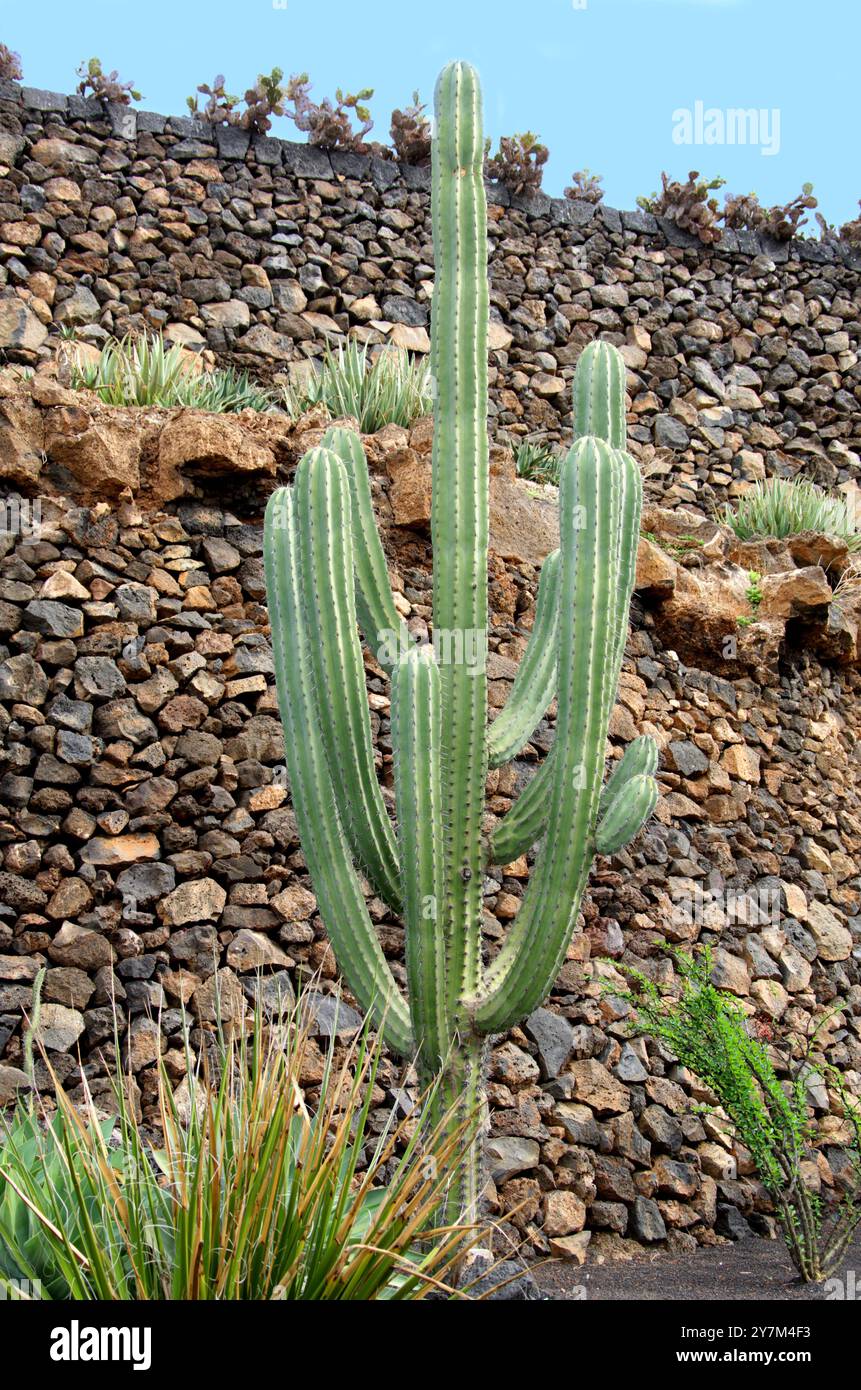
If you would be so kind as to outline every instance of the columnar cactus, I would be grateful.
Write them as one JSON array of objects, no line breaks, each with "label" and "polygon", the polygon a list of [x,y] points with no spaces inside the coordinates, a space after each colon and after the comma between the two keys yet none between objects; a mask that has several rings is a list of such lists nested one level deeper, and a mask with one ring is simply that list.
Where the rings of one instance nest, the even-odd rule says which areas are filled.
[{"label": "columnar cactus", "polygon": [[[546,995],[567,953],[594,853],[613,854],[634,836],[655,807],[657,752],[651,738],[635,739],[604,786],[606,738],[625,645],[641,505],[638,467],[625,451],[624,364],[615,348],[595,342],[583,351],[574,379],[575,442],[563,466],[560,493],[561,547],[543,564],[534,627],[506,708],[488,725],[486,662],[488,510],[486,214],[480,84],[469,65],[457,61],[444,69],[437,82],[431,211],[436,261],[431,350],[435,386],[432,527],[434,555],[433,645],[417,646],[396,611],[373,515],[367,467],[360,440],[348,430],[334,429],[300,461],[293,487],[276,491],[267,508],[265,558],[278,690],[293,804],[320,911],[346,980],[364,1008],[374,1012],[393,1050],[416,1060],[424,1080],[438,1079],[437,1110],[453,1124],[480,1111],[487,1041],[530,1013]],[[486,774],[521,750],[554,697],[559,701],[555,745],[532,782],[490,836],[483,833]],[[519,911],[495,960],[484,965],[481,939],[483,886],[487,865],[507,863],[541,841]],[[390,678],[397,830],[392,826],[377,782],[359,629]],[[405,922],[407,996],[398,988],[374,931],[358,870]],[[478,1139],[451,1184],[445,1215],[475,1214],[480,1182]]]}]

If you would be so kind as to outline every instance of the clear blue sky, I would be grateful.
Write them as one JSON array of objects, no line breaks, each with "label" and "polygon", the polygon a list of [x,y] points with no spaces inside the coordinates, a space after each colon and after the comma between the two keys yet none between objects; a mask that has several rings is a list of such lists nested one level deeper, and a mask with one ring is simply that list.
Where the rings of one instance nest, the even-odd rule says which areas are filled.
[{"label": "clear blue sky", "polygon": [[[451,57],[466,57],[478,67],[483,80],[488,133],[497,136],[532,128],[551,148],[543,186],[558,196],[573,170],[585,166],[604,175],[607,202],[626,209],[659,185],[661,168],[681,178],[691,169],[724,176],[733,192],[756,191],[763,202],[786,202],[809,179],[830,222],[857,216],[861,179],[858,157],[860,0],[584,0],[413,0],[286,0],[199,0],[0,0],[0,40],[22,54],[26,83],[65,92],[73,90],[79,60],[95,55],[139,86],[147,109],[179,114],[196,84],[224,71],[228,90],[243,92],[260,70],[309,71],[317,97],[371,85],[378,136],[387,140],[390,109],[408,102],[414,87],[428,100],[438,68]],[[749,145],[681,147],[673,141],[673,112],[709,108],[755,109],[780,113],[780,149],[770,156]],[[282,119],[274,132],[293,139],[294,126]]]}]

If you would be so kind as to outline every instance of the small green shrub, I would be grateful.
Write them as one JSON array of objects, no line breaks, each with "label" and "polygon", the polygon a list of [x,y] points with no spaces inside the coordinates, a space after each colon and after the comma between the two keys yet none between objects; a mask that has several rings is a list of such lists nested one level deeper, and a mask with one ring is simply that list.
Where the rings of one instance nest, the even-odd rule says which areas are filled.
[{"label": "small green shrub", "polygon": [[284,103],[286,91],[282,85],[283,71],[276,66],[269,75],[260,74],[254,86],[246,90],[244,100],[246,108],[242,113],[237,123],[242,128],[256,134],[266,134],[271,127],[273,116],[280,117],[286,113]]},{"label": "small green shrub", "polygon": [[542,483],[552,483],[558,487],[561,467],[561,457],[558,451],[546,444],[530,441],[525,441],[516,445],[514,450],[516,472],[519,477]]},{"label": "small green shrub", "polygon": [[564,197],[568,199],[585,201],[594,204],[602,203],[604,196],[603,177],[592,173],[588,168],[573,172],[571,186],[564,188]]},{"label": "small green shrub", "polygon": [[241,100],[238,96],[227,93],[225,89],[225,77],[219,73],[214,79],[212,86],[206,83],[198,85],[196,92],[209,98],[201,109],[198,95],[187,97],[187,105],[192,115],[201,117],[214,125],[233,125],[238,123],[239,117],[235,109]]},{"label": "small green shrub", "polygon": [[797,236],[800,229],[806,222],[806,212],[818,207],[818,200],[813,195],[811,183],[805,183],[800,194],[789,203],[766,208],[761,205],[756,194],[727,196],[723,213],[724,224],[731,229],[742,229],[757,230],[778,241],[785,241]]},{"label": "small green shrub", "polygon": [[[750,1152],[759,1177],[772,1199],[792,1261],[804,1282],[820,1282],[838,1267],[861,1221],[861,1109],[847,1092],[840,1073],[823,1061],[813,1064],[810,1054],[816,1038],[812,1039],[800,1059],[777,1053],[777,1061],[787,1078],[781,1080],[766,1042],[771,1028],[760,1039],[734,999],[711,984],[712,961],[706,949],[695,959],[673,952],[682,991],[677,999],[662,994],[658,986],[640,971],[622,966],[639,988],[626,996],[637,1010],[638,1030],[663,1041],[677,1058],[711,1088],[729,1118],[741,1142]],[[804,1162],[817,1137],[807,1097],[807,1082],[811,1074],[821,1075],[835,1090],[854,1135],[851,1151],[854,1176],[842,1199],[830,1209],[805,1183]]]},{"label": "small green shrub", "polygon": [[151,337],[130,335],[106,343],[97,361],[93,362],[73,352],[71,358],[71,383],[73,388],[94,390],[105,404],[117,406],[180,406],[220,413],[230,413],[249,408],[259,411],[272,409],[272,394],[251,380],[248,374],[228,367],[199,373],[191,369],[181,346],[176,344],[168,348],[160,334]]},{"label": "small green shrub", "polygon": [[451,1274],[475,1237],[469,1228],[435,1229],[432,1218],[466,1141],[462,1125],[455,1140],[431,1125],[428,1101],[399,1124],[393,1118],[379,1135],[369,1120],[382,1047],[364,1031],[338,1061],[333,1037],[326,1055],[318,1105],[310,1110],[298,1081],[309,1066],[307,1022],[300,1005],[275,1027],[256,1016],[251,1038],[220,1044],[216,1078],[193,1072],[182,1113],[164,1068],[158,1077],[161,1134],[152,1145],[122,1084],[116,1087],[117,1118],[100,1120],[91,1104],[80,1113],[57,1087],[58,1113],[39,1118],[20,1111],[0,1129],[0,1293],[15,1298],[21,1280],[41,1280],[43,1297],[79,1300],[359,1300],[420,1298]]},{"label": "small green shrub", "polygon": [[717,519],[731,528],[741,540],[788,537],[806,531],[822,533],[845,541],[851,551],[861,550],[861,535],[848,501],[829,494],[807,479],[785,479],[775,478],[753,485],[733,504],[727,503]]},{"label": "small green shrub", "polygon": [[485,168],[487,177],[499,181],[512,193],[533,196],[540,191],[544,167],[549,157],[549,149],[539,141],[535,133],[528,132],[500,138],[498,150],[493,156],[489,156],[490,140],[487,141],[487,156]]},{"label": "small green shrub", "polygon": [[414,359],[403,349],[384,349],[372,362],[367,347],[350,340],[345,346],[327,347],[319,370],[301,386],[285,388],[283,395],[285,408],[294,418],[316,405],[323,404],[332,418],[352,417],[357,419],[362,433],[372,433],[390,423],[406,426],[432,409],[432,394],[429,370],[426,362]]},{"label": "small green shrub", "polygon": [[411,165],[422,166],[430,163],[431,155],[431,121],[425,116],[426,104],[420,103],[419,93],[415,90],[411,106],[393,111],[391,119],[390,136],[397,159]]},{"label": "small green shrub", "polygon": [[87,63],[82,62],[76,73],[81,79],[77,90],[84,97],[90,89],[94,96],[104,102],[128,105],[133,101],[139,101],[143,98],[141,92],[134,88],[133,82],[120,82],[117,70],[112,70],[109,74],[104,73],[100,59],[93,57]]},{"label": "small green shrub", "polygon": [[[292,102],[294,108],[285,112],[299,129],[307,133],[309,144],[331,149],[335,148],[360,151],[364,148],[365,137],[373,127],[369,109],[364,103],[373,96],[373,88],[363,89],[354,94],[346,94],[338,87],[335,105],[326,97],[318,104],[310,99],[310,80],[307,72],[290,77],[285,93],[286,100]],[[357,131],[352,128],[350,112],[354,112],[361,125]]]},{"label": "small green shrub", "polygon": [[662,216],[695,235],[704,245],[713,244],[720,240],[722,230],[716,225],[720,217],[717,200],[708,195],[723,186],[726,180],[717,177],[709,181],[701,180],[698,171],[691,171],[686,182],[670,181],[666,172],[662,172],[662,191],[647,197],[638,197],[637,202],[642,209],[657,216]]},{"label": "small green shrub", "polygon": [[749,587],[746,592],[746,598],[753,609],[756,610],[762,602],[763,596],[761,585],[762,574],[752,570],[748,572]]}]

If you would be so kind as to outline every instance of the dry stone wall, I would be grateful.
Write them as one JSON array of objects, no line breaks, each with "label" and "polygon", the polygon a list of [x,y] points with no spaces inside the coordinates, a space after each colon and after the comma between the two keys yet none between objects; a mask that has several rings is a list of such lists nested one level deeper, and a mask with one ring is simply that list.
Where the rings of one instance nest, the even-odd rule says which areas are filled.
[{"label": "dry stone wall", "polygon": [[[263,379],[302,374],[330,342],[346,337],[426,351],[433,270],[427,169],[213,127],[198,119],[166,116],[0,83],[0,345],[12,356],[32,361],[49,348],[48,333],[75,329],[83,340],[97,343],[108,333],[161,328],[171,337],[245,366]],[[803,472],[826,484],[852,486],[858,474],[861,319],[858,254],[808,239],[780,245],[748,232],[726,232],[718,246],[707,249],[664,219],[564,200],[518,198],[490,187],[491,425],[495,437],[565,439],[570,425],[569,386],[577,355],[598,332],[620,346],[628,362],[633,411],[630,434],[653,497],[708,506],[767,474]]]},{"label": "dry stone wall", "polygon": [[[774,1223],[749,1158],[718,1119],[693,1113],[703,1088],[658,1045],[631,1037],[616,964],[624,960],[669,983],[673,968],[661,945],[712,944],[719,983],[734,992],[766,1038],[801,1033],[830,1013],[820,1047],[861,1095],[861,778],[857,610],[839,609],[820,561],[838,574],[847,557],[819,538],[741,549],[703,514],[710,503],[765,473],[803,471],[851,491],[859,468],[859,266],[814,243],[780,248],[738,238],[707,251],[643,215],[540,200],[531,207],[492,192],[493,433],[565,436],[568,382],[582,344],[597,332],[622,346],[629,368],[629,432],[651,489],[630,638],[608,752],[617,757],[637,732],[653,732],[661,748],[661,799],[654,822],[628,851],[597,863],[582,924],[548,1003],[493,1049],[488,1158],[498,1217],[535,1250],[579,1259],[709,1243]],[[145,1114],[152,1106],[158,1057],[183,1087],[186,1026],[195,1054],[205,1047],[217,1014],[237,1026],[258,997],[275,1012],[312,978],[319,1045],[331,1029],[339,980],[304,864],[283,771],[255,497],[289,472],[319,422],[295,429],[282,417],[254,423],[168,412],[112,412],[67,391],[47,369],[24,387],[8,372],[0,379],[0,463],[27,525],[0,532],[0,1104],[22,1084],[22,1028],[37,970],[46,967],[40,1038],[56,1074],[75,1096],[85,1083],[105,1106],[116,1062],[130,1064]],[[87,341],[145,325],[269,377],[303,368],[332,334],[425,349],[432,266],[425,172],[351,157],[5,85],[0,89],[0,333],[7,360],[41,366],[65,324]],[[551,505],[517,486],[497,449],[489,672],[491,708],[503,706],[534,614],[536,563],[552,542]],[[419,639],[430,621],[427,425],[367,440],[398,605]],[[844,1181],[846,1129],[830,1091],[813,1075],[809,1086],[823,1135],[808,1176],[829,1191]],[[530,867],[525,857],[485,880],[485,943],[492,954],[517,910]],[[553,741],[552,709],[519,759],[488,780],[488,814],[503,815]],[[381,780],[391,798],[389,704],[383,675],[369,665],[371,716]],[[402,932],[377,899],[368,901],[385,951],[402,979]],[[391,1062],[381,1072],[378,1123],[412,1079]],[[763,575],[760,611],[749,611],[748,570]],[[346,1035],[359,1021],[342,1007],[337,1024]],[[118,1059],[111,1002],[121,1006]]]},{"label": "dry stone wall", "polygon": [[[185,1030],[194,1056],[207,1046],[216,1017],[236,1028],[257,1000],[276,1014],[311,979],[320,1047],[332,1026],[338,976],[305,868],[285,780],[261,562],[262,526],[210,501],[179,499],[169,511],[141,510],[133,500],[87,507],[45,495],[37,530],[0,536],[0,1102],[22,1085],[22,1030],[37,970],[47,967],[39,1038],[56,1076],[78,1098],[85,1083],[107,1109],[116,1062],[130,1065],[145,1114],[151,1113],[159,1057],[181,1092],[186,1067]],[[669,647],[676,626],[684,630],[692,575],[704,590],[729,567],[727,536],[711,537],[712,560],[670,555],[674,511],[649,517],[667,549],[644,541],[630,641],[608,751],[617,757],[638,731],[651,731],[660,742],[662,796],[654,822],[630,849],[596,865],[582,924],[548,1002],[493,1050],[490,1075],[491,1129],[487,1150],[499,1218],[533,1249],[573,1258],[627,1255],[643,1245],[685,1249],[749,1229],[773,1230],[769,1204],[746,1155],[719,1120],[692,1113],[703,1088],[658,1045],[629,1037],[629,1008],[613,992],[623,959],[670,984],[673,968],[661,945],[712,944],[718,981],[736,995],[766,1038],[799,1033],[831,1012],[820,1047],[861,1093],[861,835],[859,673],[856,664],[825,664],[792,637],[789,602],[774,606],[720,676],[705,658],[717,630],[703,623],[699,666]],[[536,568],[491,558],[490,702],[498,710],[506,700],[534,611]],[[417,638],[426,636],[431,604],[427,537],[386,525],[386,544],[400,608]],[[526,856],[485,879],[484,944],[492,954],[517,910],[530,868]],[[810,1164],[811,1178],[831,1191],[844,1180],[846,1128],[825,1085],[810,1079],[824,1140]],[[488,777],[488,812],[502,816],[553,740],[552,710],[518,760]],[[391,801],[389,706],[386,682],[369,657],[371,719],[381,778]],[[822,594],[810,595],[807,568],[773,555],[781,593],[827,634]],[[402,980],[403,933],[379,899],[368,905],[396,974]],[[403,1100],[404,1070],[391,1062],[382,1070],[375,1122]],[[348,997],[337,1024],[345,1036],[359,1024]],[[374,481],[380,516],[390,516],[385,475]],[[119,1006],[120,1058],[114,1048],[114,1000]],[[37,1084],[50,1091],[46,1067],[38,1062]],[[306,1085],[320,1082],[312,1054]]]}]

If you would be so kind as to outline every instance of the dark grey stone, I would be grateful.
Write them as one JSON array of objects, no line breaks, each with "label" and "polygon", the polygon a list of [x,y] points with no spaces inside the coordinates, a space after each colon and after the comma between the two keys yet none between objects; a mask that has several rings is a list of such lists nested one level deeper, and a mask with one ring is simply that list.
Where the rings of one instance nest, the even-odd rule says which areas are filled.
[{"label": "dark grey stone", "polygon": [[672,416],[664,414],[655,418],[654,426],[655,446],[682,450],[688,447],[690,440],[688,430],[681,421]]},{"label": "dark grey stone", "polygon": [[621,218],[624,229],[639,233],[655,235],[659,230],[658,222],[654,215],[643,209],[639,209],[621,212]]},{"label": "dark grey stone", "polygon": [[145,132],[153,134],[163,134],[166,128],[168,118],[158,113],[139,110],[136,114],[138,132]]},{"label": "dark grey stone", "polygon": [[385,191],[398,181],[399,174],[399,167],[395,161],[387,160],[377,156],[372,156],[370,160],[370,175],[375,187],[380,191]]},{"label": "dark grey stone", "polygon": [[383,317],[391,321],[413,326],[425,326],[428,322],[428,312],[427,307],[406,296],[390,296],[383,299],[382,304]]},{"label": "dark grey stone", "polygon": [[68,99],[65,95],[50,91],[24,86],[21,90],[21,97],[25,106],[31,109],[42,111],[52,111],[67,112]]},{"label": "dark grey stone", "polygon": [[429,166],[417,166],[401,163],[400,168],[401,176],[407,188],[413,191],[428,191],[431,186],[431,170]]},{"label": "dark grey stone", "polygon": [[332,178],[332,167],[328,152],[312,145],[290,142],[282,142],[282,160],[286,170],[300,177],[323,178]]},{"label": "dark grey stone", "polygon": [[656,1202],[639,1195],[635,1200],[630,1215],[631,1234],[637,1239],[645,1243],[652,1243],[666,1239],[667,1234],[666,1225]]},{"label": "dark grey stone", "polygon": [[571,1056],[574,1043],[574,1032],[570,1023],[563,1017],[545,1008],[539,1008],[526,1020],[524,1027],[527,1034],[536,1044],[538,1049],[538,1059],[543,1078],[549,1080],[558,1076]]},{"label": "dark grey stone", "polygon": [[251,141],[250,132],[234,126],[219,125],[214,127],[214,133],[219,156],[225,159],[244,159],[248,152]]},{"label": "dark grey stone", "polygon": [[252,145],[253,156],[258,163],[272,166],[280,165],[282,157],[282,142],[276,138],[263,135],[258,135],[253,138]]},{"label": "dark grey stone", "polygon": [[551,203],[550,214],[551,221],[555,224],[582,227],[588,226],[595,218],[599,206],[581,199],[576,200],[566,199],[553,199]]},{"label": "dark grey stone", "polygon": [[347,150],[336,149],[329,150],[329,156],[333,172],[342,176],[364,180],[370,176],[370,160],[369,156]]}]

